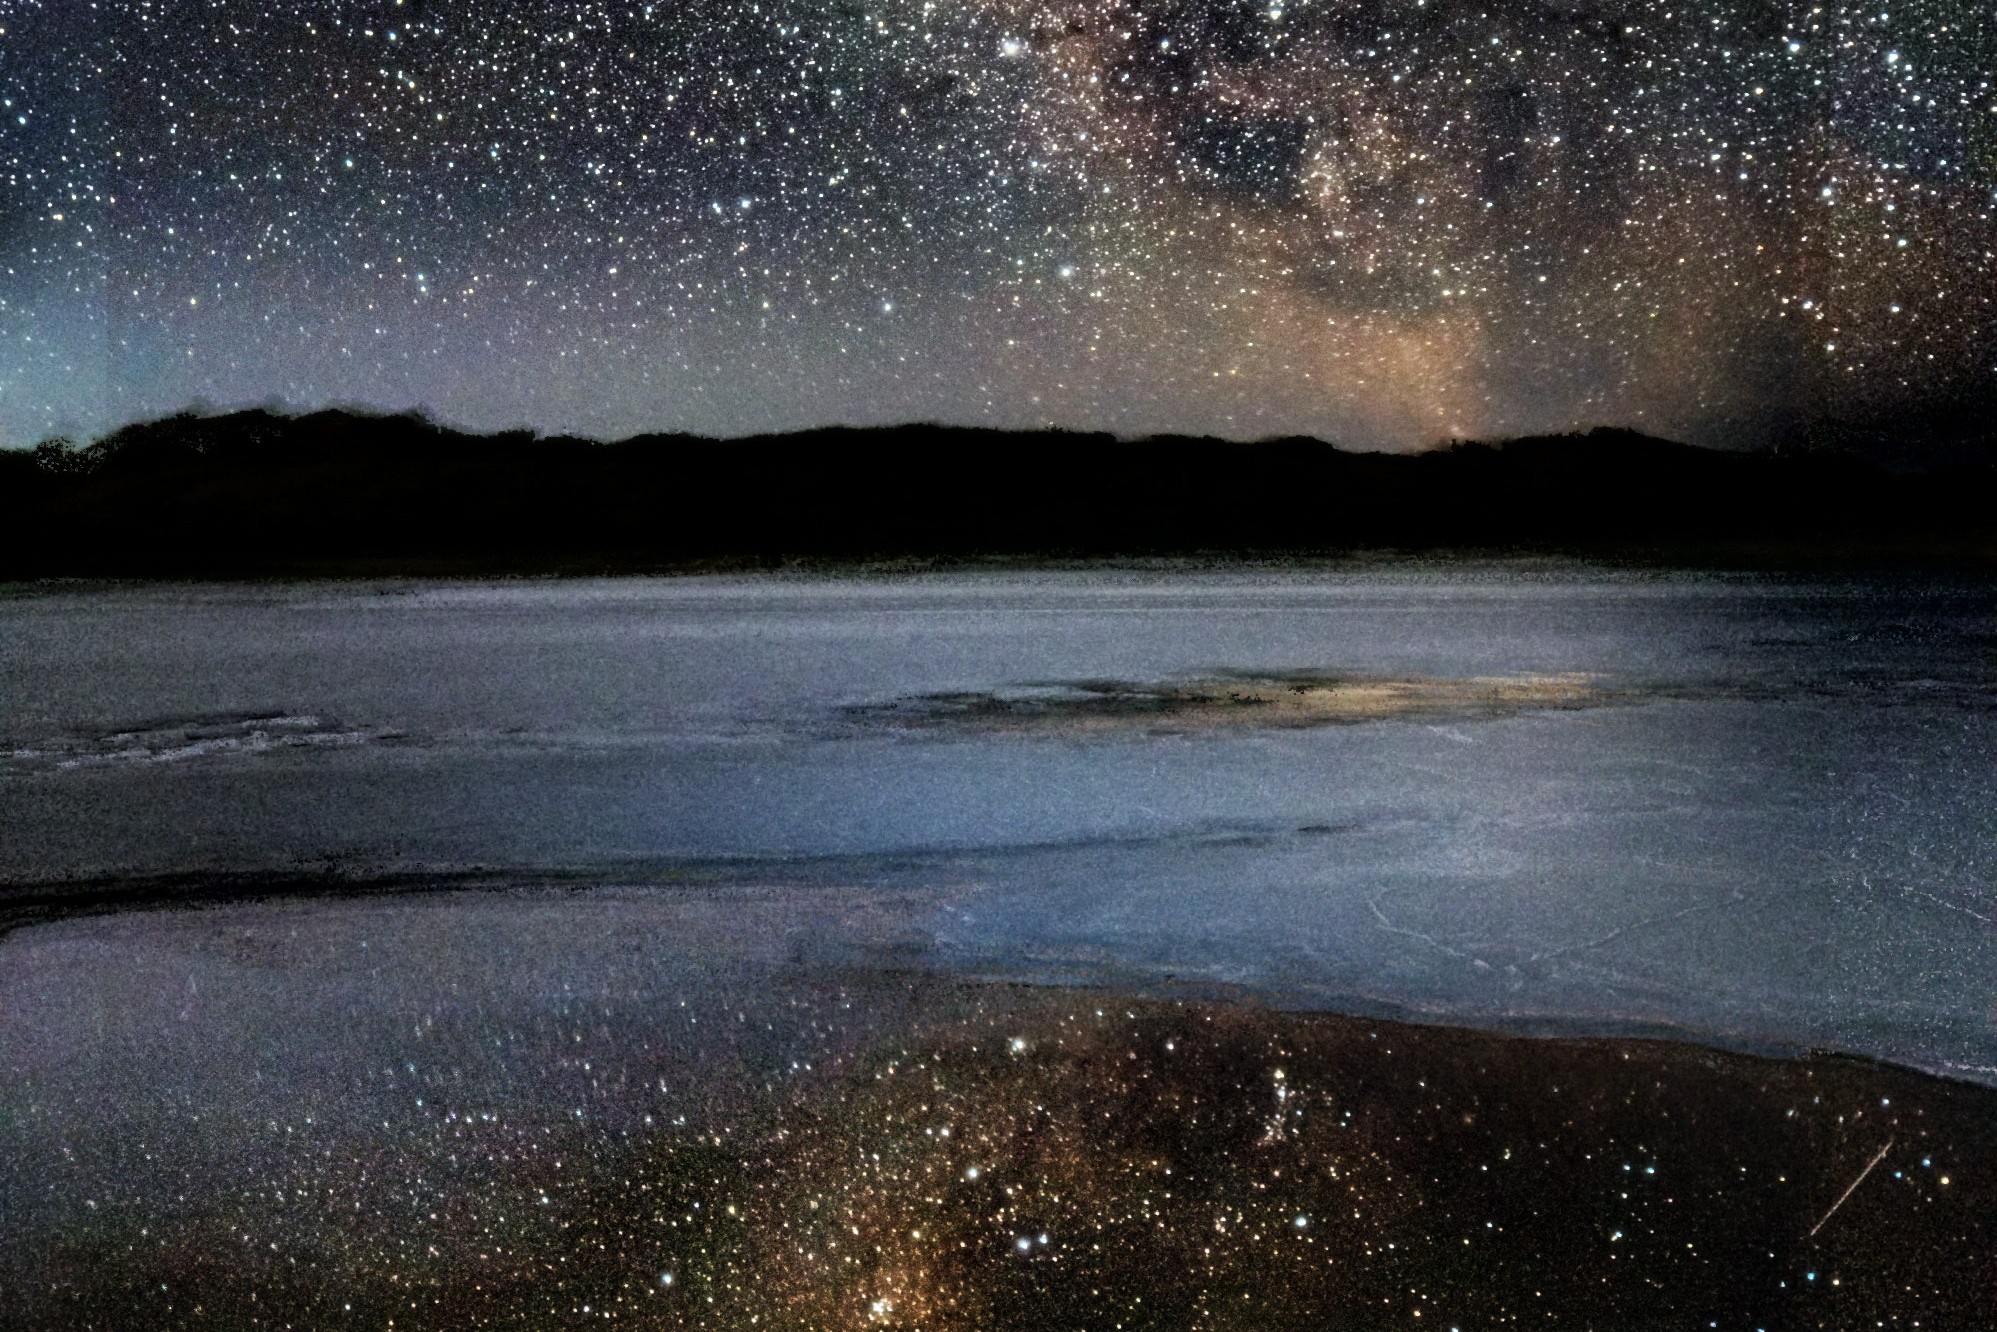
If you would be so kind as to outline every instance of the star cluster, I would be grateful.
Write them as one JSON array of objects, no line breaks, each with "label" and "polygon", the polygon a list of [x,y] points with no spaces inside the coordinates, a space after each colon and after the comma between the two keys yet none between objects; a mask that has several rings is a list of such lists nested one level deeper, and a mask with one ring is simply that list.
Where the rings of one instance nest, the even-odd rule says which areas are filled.
[{"label": "star cluster", "polygon": [[1768,437],[1801,421],[1884,412],[1988,386],[1997,362],[1997,20],[1971,0],[1852,3],[1222,0],[527,0],[499,7],[452,0],[138,0],[113,6],[5,0],[0,13],[0,431],[13,444],[207,402],[423,406],[453,422],[613,435],[655,429],[724,433],[908,419],[1255,435],[1303,431],[1366,447],[1607,423],[1720,442]]}]

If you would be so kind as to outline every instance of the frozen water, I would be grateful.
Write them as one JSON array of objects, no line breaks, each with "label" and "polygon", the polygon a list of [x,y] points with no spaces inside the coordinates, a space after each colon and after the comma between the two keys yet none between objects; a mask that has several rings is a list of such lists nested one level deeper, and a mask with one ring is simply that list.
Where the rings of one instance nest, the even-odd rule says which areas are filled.
[{"label": "frozen water", "polygon": [[[1357,568],[17,590],[0,603],[0,880],[41,895],[82,880],[200,871],[426,872],[444,887],[470,869],[683,892],[696,885],[773,884],[798,893],[892,886],[895,911],[826,946],[939,971],[1246,990],[1277,1003],[1561,1029],[1654,1030],[1734,1043],[1829,1046],[1997,1083],[1997,594],[1984,582],[1932,576],[1809,579],[1442,564]],[[1584,676],[1611,696],[1605,705],[1300,728],[1131,726],[1092,732],[882,724],[897,701],[951,694],[1058,700],[1074,685],[1296,674],[1394,679]]]}]

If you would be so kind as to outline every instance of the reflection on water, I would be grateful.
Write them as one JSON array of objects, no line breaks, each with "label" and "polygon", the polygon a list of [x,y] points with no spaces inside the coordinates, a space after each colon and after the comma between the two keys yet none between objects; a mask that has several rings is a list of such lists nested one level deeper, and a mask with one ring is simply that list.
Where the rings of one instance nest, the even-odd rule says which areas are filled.
[{"label": "reflection on water", "polygon": [[797,961],[796,942],[878,910],[866,897],[809,909],[786,898],[585,897],[222,909],[47,927],[16,936],[7,1000],[34,1025],[10,1028],[0,1179],[14,1222],[1,1266],[21,1327],[589,1326],[1025,1328],[1683,1326],[1976,1326],[1997,1283],[1997,1093],[1847,1061],[1773,1062],[1641,1042],[1546,1042],[1212,1003],[941,980]]}]

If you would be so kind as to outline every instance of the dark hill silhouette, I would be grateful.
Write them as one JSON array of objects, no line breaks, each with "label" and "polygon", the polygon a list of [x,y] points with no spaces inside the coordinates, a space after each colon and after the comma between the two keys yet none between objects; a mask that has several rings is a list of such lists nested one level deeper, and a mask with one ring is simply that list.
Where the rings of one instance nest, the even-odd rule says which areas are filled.
[{"label": "dark hill silhouette", "polygon": [[1122,442],[1108,435],[916,426],[826,430],[731,441],[649,435],[611,444],[518,432],[474,437],[414,416],[325,411],[293,417],[257,410],[215,416],[183,415],[130,426],[84,448],[55,445],[0,456],[0,577],[228,575],[304,572],[581,570],[910,557],[1062,557],[1329,552],[1381,547],[1554,549],[1674,557],[1770,551],[1983,555],[1997,548],[1997,470],[1988,465],[1896,473],[1844,453],[1721,453],[1615,430],[1456,446],[1416,455],[1351,453],[1302,437],[1247,444],[1177,436]]}]

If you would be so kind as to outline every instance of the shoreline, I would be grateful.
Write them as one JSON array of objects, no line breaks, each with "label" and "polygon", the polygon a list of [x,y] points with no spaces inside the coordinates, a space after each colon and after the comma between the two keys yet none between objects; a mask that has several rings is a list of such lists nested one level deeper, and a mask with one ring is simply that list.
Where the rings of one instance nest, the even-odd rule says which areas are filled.
[{"label": "shoreline", "polygon": [[1298,548],[1226,547],[1115,551],[996,551],[816,553],[807,550],[692,558],[662,558],[638,554],[584,551],[462,557],[413,553],[300,559],[232,559],[171,563],[82,563],[56,568],[0,567],[0,589],[218,584],[362,583],[379,580],[501,582],[720,576],[900,576],[936,573],[1176,573],[1245,570],[1303,573],[1417,566],[1544,565],[1621,571],[1825,575],[1876,573],[1986,573],[1997,561],[1997,535],[1976,529],[1852,540],[1801,540],[1782,537],[1639,542],[1367,543]]},{"label": "shoreline", "polygon": [[[1143,1326],[1484,1326],[1525,1318],[1610,1326],[1853,1326],[1893,1312],[1933,1326],[1971,1326],[1997,1278],[1997,1091],[1841,1057],[1773,1059],[1648,1040],[1541,1039],[1262,1006],[825,967],[776,978],[692,951],[671,983],[407,1007],[443,983],[326,969],[276,930],[221,932],[187,922],[169,958],[201,961],[205,986],[270,988],[272,968],[305,966],[311,995],[276,990],[275,1009],[372,992],[390,1013],[428,1011],[416,1030],[348,1016],[282,1087],[261,1090],[234,1068],[253,1032],[165,1036],[198,1056],[166,1079],[158,1110],[40,1112],[0,1123],[14,1172],[45,1179],[0,1265],[22,1291],[22,1328],[147,1321],[395,1319],[397,1328],[527,1321],[590,1304],[681,1326],[1063,1327],[1135,1319]],[[62,1106],[61,1074],[28,1061],[30,1105]],[[153,1163],[134,1172],[118,1143],[136,1133]],[[434,953],[369,932],[399,958]]]},{"label": "shoreline", "polygon": [[1378,1022],[1494,1040],[1613,1047],[1632,1045],[1794,1065],[1849,1064],[1989,1093],[1997,1123],[1997,1072],[1937,1059],[1933,1066],[1802,1040],[1700,1028],[1657,1018],[1531,1011],[1469,1013],[1361,991],[1328,991],[1321,986],[1260,984],[1122,964],[1032,959],[948,958],[914,922],[940,900],[935,887],[838,882],[802,872],[793,877],[741,877],[739,865],[722,859],[676,865],[667,876],[642,879],[595,870],[508,870],[490,867],[406,868],[371,873],[223,871],[0,883],[0,948],[31,944],[37,931],[102,923],[114,931],[156,919],[166,930],[228,926],[231,911],[260,911],[270,919],[347,908],[459,913],[609,910],[641,916],[698,918],[719,953],[784,980],[833,974],[879,983],[1057,994],[1111,992],[1145,1003],[1221,1006],[1308,1021]]}]

